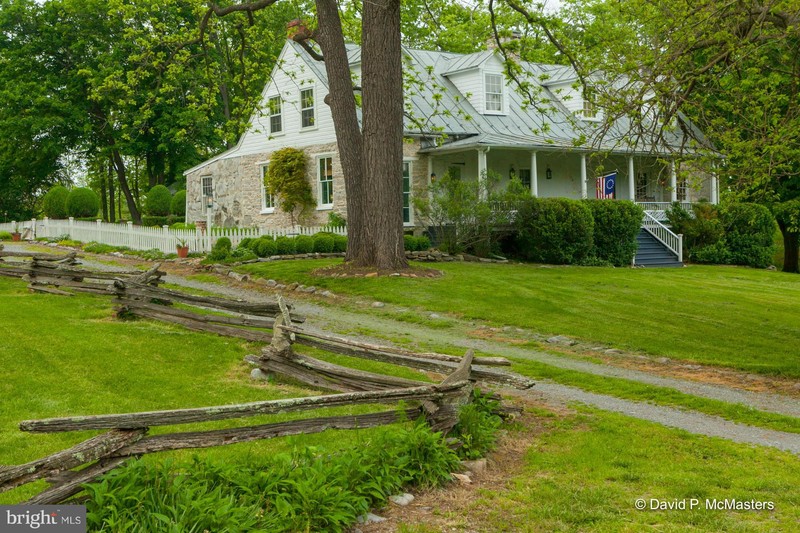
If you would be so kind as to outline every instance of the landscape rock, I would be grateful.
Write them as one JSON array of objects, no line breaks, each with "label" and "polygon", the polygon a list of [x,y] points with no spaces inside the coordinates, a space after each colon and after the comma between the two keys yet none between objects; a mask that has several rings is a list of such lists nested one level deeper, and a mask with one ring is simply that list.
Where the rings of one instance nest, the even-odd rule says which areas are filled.
[{"label": "landscape rock", "polygon": [[371,304],[371,307],[376,308],[381,308],[385,307],[385,304],[382,302],[376,301]]},{"label": "landscape rock", "polygon": [[439,319],[441,319],[441,316],[436,313],[430,313],[429,316],[429,318],[434,320]]},{"label": "landscape rock", "polygon": [[455,479],[461,483],[461,484],[466,485],[473,483],[471,479],[468,475],[455,473],[451,473],[454,479]]},{"label": "landscape rock", "polygon": [[561,335],[557,335],[547,339],[547,342],[551,344],[559,344],[563,345],[572,346],[578,344],[577,341]]},{"label": "landscape rock", "polygon": [[255,368],[251,370],[250,376],[252,380],[259,381],[269,381],[270,375],[265,372],[259,368]]},{"label": "landscape rock", "polygon": [[323,297],[330,298],[334,296],[334,295],[331,291],[325,290],[320,293]]},{"label": "landscape rock", "polygon": [[299,284],[295,282],[286,286],[287,290],[293,291],[299,286]]},{"label": "landscape rock", "polygon": [[267,280],[263,278],[257,278],[253,281],[257,284],[262,285],[267,285]]},{"label": "landscape rock", "polygon": [[409,493],[404,493],[402,494],[390,496],[390,501],[398,505],[403,506],[407,506],[415,499],[413,495]]},{"label": "landscape rock", "polygon": [[229,271],[228,276],[238,281],[242,282],[249,281],[250,277],[246,274],[242,274],[234,271]]},{"label": "landscape rock", "polygon": [[487,462],[486,458],[483,458],[475,460],[466,460],[461,462],[463,468],[474,474],[480,474],[486,471],[487,466]]},{"label": "landscape rock", "polygon": [[608,349],[604,350],[604,353],[612,355],[618,355],[624,353],[620,350],[616,349]]},{"label": "landscape rock", "polygon": [[377,523],[386,521],[386,518],[376,515],[372,513],[367,513],[358,517],[357,521],[362,524]]},{"label": "landscape rock", "polygon": [[277,282],[274,280],[272,279],[270,279],[266,281],[267,286],[272,287],[273,287],[277,286]]}]

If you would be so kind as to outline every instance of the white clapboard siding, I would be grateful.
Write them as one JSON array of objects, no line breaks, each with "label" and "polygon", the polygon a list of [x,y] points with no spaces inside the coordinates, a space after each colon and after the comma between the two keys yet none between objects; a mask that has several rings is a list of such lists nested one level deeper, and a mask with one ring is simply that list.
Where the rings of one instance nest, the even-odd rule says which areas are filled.
[{"label": "white clapboard siding", "polygon": [[[69,220],[57,220],[46,219],[38,221],[34,220],[19,223],[19,228],[35,228],[35,234],[29,237],[50,238],[68,235],[69,239],[87,243],[93,242],[138,250],[147,250],[156,249],[166,253],[174,253],[180,240],[185,241],[191,252],[208,252],[219,238],[228,236],[234,248],[245,238],[256,238],[263,235],[282,236],[311,235],[324,231],[346,236],[346,228],[322,226],[277,228],[213,228],[209,234],[200,230],[190,230],[170,229],[166,227],[147,227],[134,225],[130,222],[123,224]],[[12,231],[16,226],[14,222],[0,224],[0,231]]]}]

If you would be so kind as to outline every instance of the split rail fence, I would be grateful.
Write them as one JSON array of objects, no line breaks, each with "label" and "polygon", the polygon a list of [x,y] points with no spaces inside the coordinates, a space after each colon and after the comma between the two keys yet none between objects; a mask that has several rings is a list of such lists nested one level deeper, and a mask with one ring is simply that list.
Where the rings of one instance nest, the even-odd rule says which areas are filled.
[{"label": "split rail fence", "polygon": [[[158,287],[162,274],[156,265],[146,272],[105,274],[75,268],[75,255],[25,254],[0,250],[0,274],[28,278],[32,290],[69,294],[61,288],[115,296],[119,315],[132,314],[179,324],[194,329],[268,343],[259,354],[244,359],[269,374],[277,374],[336,394],[208,407],[120,414],[79,416],[23,421],[19,425],[21,431],[40,433],[93,430],[105,431],[70,448],[25,464],[0,467],[0,493],[43,479],[51,485],[25,504],[51,504],[65,501],[80,492],[83,485],[124,463],[128,458],[169,450],[212,447],[291,435],[316,433],[331,429],[363,429],[424,417],[434,430],[446,432],[457,423],[459,408],[470,401],[474,380],[525,389],[534,385],[532,380],[496,367],[509,366],[507,359],[492,357],[475,357],[470,349],[463,358],[439,353],[416,353],[408,350],[360,342],[298,326],[305,318],[294,314],[280,297],[274,302],[247,302],[191,295]],[[385,405],[403,402],[402,408],[355,415],[329,416],[233,428],[148,435],[148,428],[307,411],[313,409],[368,404]],[[296,344],[350,356],[404,366],[446,377],[433,383],[364,371],[330,363],[294,351]],[[30,264],[19,263],[20,258],[30,258]]]}]

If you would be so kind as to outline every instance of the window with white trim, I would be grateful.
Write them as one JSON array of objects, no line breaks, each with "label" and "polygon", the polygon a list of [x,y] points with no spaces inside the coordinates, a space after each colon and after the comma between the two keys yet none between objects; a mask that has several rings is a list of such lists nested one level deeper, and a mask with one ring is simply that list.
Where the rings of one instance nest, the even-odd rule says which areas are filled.
[{"label": "window with white trim", "polygon": [[531,190],[531,186],[532,178],[531,169],[527,168],[520,168],[519,171],[518,176],[522,184],[527,190]]},{"label": "window with white trim", "polygon": [[275,206],[275,200],[274,196],[268,192],[266,184],[267,180],[267,175],[269,166],[269,162],[261,164],[260,168],[262,201],[262,213],[270,213],[274,212]]},{"label": "window with white trim", "polygon": [[327,156],[318,158],[318,208],[332,208],[333,204],[333,178],[332,157]]},{"label": "window with white trim", "polygon": [[595,99],[592,90],[586,90],[583,94],[583,98],[581,114],[582,118],[585,119],[593,120],[597,118],[597,110],[595,104]]},{"label": "window with white trim", "polygon": [[411,224],[412,220],[411,203],[411,166],[413,164],[409,161],[404,161],[402,166],[403,186],[403,205],[402,209],[403,215],[403,220],[404,224]]},{"label": "window with white trim", "polygon": [[500,74],[485,73],[485,107],[487,113],[502,113],[503,109],[503,76]]},{"label": "window with white trim", "polygon": [[205,213],[208,209],[209,204],[213,202],[213,176],[204,176],[201,178],[203,210]]},{"label": "window with white trim", "polygon": [[313,88],[300,90],[301,116],[301,128],[311,128],[315,126],[315,97]]},{"label": "window with white trim", "polygon": [[268,99],[268,106],[270,130],[270,134],[283,133],[282,120],[282,100],[280,96],[275,96]]},{"label": "window with white trim", "polygon": [[681,202],[686,201],[687,197],[688,188],[688,184],[686,179],[681,179],[677,181],[676,187],[676,191],[677,201]]}]

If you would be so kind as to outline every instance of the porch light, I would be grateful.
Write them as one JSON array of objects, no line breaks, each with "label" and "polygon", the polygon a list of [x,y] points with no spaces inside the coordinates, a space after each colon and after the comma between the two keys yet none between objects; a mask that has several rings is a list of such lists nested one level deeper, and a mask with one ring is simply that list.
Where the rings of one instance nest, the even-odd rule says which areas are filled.
[{"label": "porch light", "polygon": [[546,177],[548,180],[552,179],[552,171],[549,166],[548,166],[545,173]]},{"label": "porch light", "polygon": [[512,179],[516,177],[516,170],[514,164],[512,163],[509,168],[509,179]]},{"label": "porch light", "polygon": [[435,173],[431,173],[430,178],[430,182],[433,183],[436,181],[436,177],[437,177]]}]

